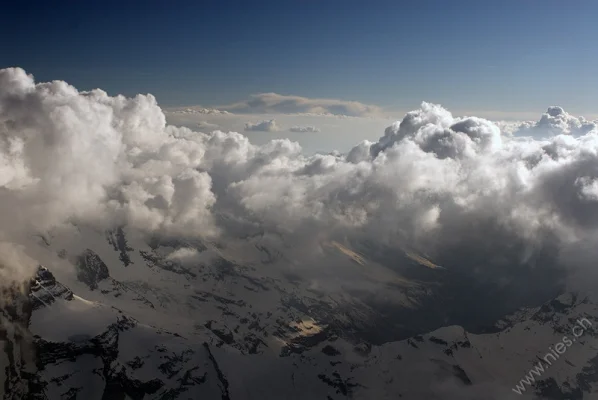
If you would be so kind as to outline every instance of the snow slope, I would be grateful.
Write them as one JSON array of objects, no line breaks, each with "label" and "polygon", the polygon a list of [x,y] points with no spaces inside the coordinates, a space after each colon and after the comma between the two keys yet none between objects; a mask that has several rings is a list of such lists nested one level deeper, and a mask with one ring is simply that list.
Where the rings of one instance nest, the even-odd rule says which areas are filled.
[{"label": "snow slope", "polygon": [[[451,322],[459,319],[444,310],[439,281],[451,282],[449,269],[429,268],[434,262],[412,252],[394,256],[391,264],[367,252],[368,245],[346,241],[323,242],[317,260],[329,267],[323,274],[291,260],[283,239],[261,235],[226,244],[149,238],[123,228],[105,233],[79,226],[69,230],[49,233],[36,246],[49,271],[40,270],[24,296],[15,291],[14,300],[19,312],[3,307],[4,326],[0,362],[5,373],[1,380],[5,398],[21,398],[27,393],[31,398],[110,399],[176,399],[199,398],[244,399],[284,398],[293,399],[390,399],[513,398],[588,399],[598,395],[596,368],[598,307],[590,295],[566,292],[535,306],[521,307],[482,329],[468,330]],[[512,390],[532,367],[583,317],[593,326],[520,395]],[[460,305],[472,294],[463,291]],[[446,299],[448,309],[456,304]]]}]

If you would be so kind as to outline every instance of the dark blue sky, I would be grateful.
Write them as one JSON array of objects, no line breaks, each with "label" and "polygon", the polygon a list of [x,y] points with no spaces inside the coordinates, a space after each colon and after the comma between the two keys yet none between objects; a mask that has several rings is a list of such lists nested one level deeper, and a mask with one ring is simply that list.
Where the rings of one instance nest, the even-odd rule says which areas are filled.
[{"label": "dark blue sky", "polygon": [[40,80],[63,79],[81,89],[102,88],[112,94],[154,93],[162,105],[204,104],[213,105],[235,102],[253,93],[264,92],[353,100],[397,108],[414,106],[423,100],[440,103],[459,110],[538,111],[556,103],[576,113],[595,113],[598,84],[596,69],[598,58],[598,2],[593,0],[415,1],[340,1],[333,0],[225,1],[73,1],[13,2],[2,7],[0,66],[21,66]]}]

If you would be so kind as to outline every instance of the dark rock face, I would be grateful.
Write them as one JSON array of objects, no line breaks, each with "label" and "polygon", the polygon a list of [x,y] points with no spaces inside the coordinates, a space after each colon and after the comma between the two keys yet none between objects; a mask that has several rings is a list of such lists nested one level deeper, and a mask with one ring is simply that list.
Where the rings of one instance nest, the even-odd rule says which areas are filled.
[{"label": "dark rock face", "polygon": [[[71,399],[81,399],[85,390],[85,383],[95,376],[103,383],[97,394],[103,399],[164,399],[197,398],[198,388],[206,386],[207,398],[212,398],[210,384],[222,398],[227,398],[226,380],[206,344],[207,354],[202,351],[199,343],[195,348],[177,335],[147,327],[140,327],[136,320],[113,308],[103,308],[104,316],[113,316],[113,322],[95,336],[81,334],[72,336],[60,342],[30,335],[28,327],[34,312],[38,315],[48,312],[52,308],[63,309],[64,305],[54,303],[74,301],[72,292],[56,280],[50,271],[41,267],[34,278],[28,296],[18,287],[3,290],[0,308],[0,362],[4,370],[0,372],[4,375],[0,389],[0,399],[7,400],[36,399],[45,400],[54,398]],[[145,338],[142,344],[135,343],[138,337]],[[138,373],[145,367],[150,371]],[[222,385],[222,392],[216,388]]]},{"label": "dark rock face", "polygon": [[472,383],[467,374],[459,365],[453,365],[454,375],[458,378],[466,385],[472,385]]},{"label": "dark rock face", "polygon": [[[0,354],[0,359],[5,358],[7,362],[0,374],[4,374],[4,383],[0,390],[0,397],[4,400],[20,400],[25,398],[35,400],[44,398],[39,379],[34,368],[35,354],[34,340],[28,330],[29,321],[33,310],[33,303],[23,290],[16,284],[7,288],[2,288],[0,295]],[[27,283],[24,290],[27,291]]]},{"label": "dark rock face", "polygon": [[204,342],[203,345],[212,364],[217,374],[218,379],[220,383],[221,397],[222,400],[230,400],[229,387],[229,383],[227,379],[221,369],[211,351],[209,344]]},{"label": "dark rock face", "polygon": [[33,311],[43,307],[50,305],[60,298],[68,301],[72,299],[73,293],[69,288],[57,281],[52,273],[44,267],[40,266],[37,273],[34,278],[33,278],[29,288],[30,291],[27,302]]},{"label": "dark rock face", "polygon": [[99,282],[109,277],[109,271],[107,266],[95,252],[87,248],[82,254],[78,256],[76,260],[77,274],[78,279],[85,284],[92,290],[97,289]]},{"label": "dark rock face", "polygon": [[327,376],[323,374],[319,374],[318,377],[320,380],[336,390],[336,394],[339,394],[345,397],[351,396],[354,388],[359,387],[359,384],[353,383],[348,379],[343,379],[338,372],[334,372],[331,376]]},{"label": "dark rock face", "polygon": [[140,251],[140,254],[150,268],[158,268],[181,275],[185,276],[189,279],[195,278],[197,277],[196,273],[174,261],[165,259],[164,257],[153,252],[147,251]]},{"label": "dark rock face", "polygon": [[330,356],[336,356],[341,354],[337,349],[330,345],[326,345],[326,346],[322,348],[322,352],[327,355]]},{"label": "dark rock face", "polygon": [[[155,394],[164,384],[160,379],[153,379],[142,381],[128,375],[125,367],[115,369],[120,355],[119,342],[120,334],[136,327],[137,322],[125,316],[118,318],[117,322],[108,326],[106,331],[93,338],[75,343],[71,342],[51,342],[41,339],[36,339],[35,344],[38,356],[37,361],[38,370],[42,371],[49,365],[59,364],[67,360],[75,360],[84,355],[90,355],[101,360],[103,367],[98,373],[102,376],[106,383],[102,399],[118,399],[123,398],[142,399],[147,395]],[[72,395],[77,398],[76,393],[82,389],[73,387],[62,394],[63,398]],[[64,379],[70,378],[65,375]]]},{"label": "dark rock face", "polygon": [[122,263],[126,267],[133,263],[130,258],[128,253],[135,250],[128,245],[123,228],[119,227],[114,231],[110,231],[106,232],[106,237],[109,243],[113,246],[114,250],[120,253],[119,258]]}]

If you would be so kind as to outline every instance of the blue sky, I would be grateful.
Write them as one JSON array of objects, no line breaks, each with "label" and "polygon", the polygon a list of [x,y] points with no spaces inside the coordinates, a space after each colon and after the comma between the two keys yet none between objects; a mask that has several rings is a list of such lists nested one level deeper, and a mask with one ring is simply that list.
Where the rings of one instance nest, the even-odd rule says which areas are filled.
[{"label": "blue sky", "polygon": [[255,93],[272,92],[288,95],[354,100],[394,109],[413,109],[423,100],[442,104],[459,112],[493,111],[509,113],[526,112],[537,114],[556,103],[574,114],[596,114],[597,74],[598,2],[590,0],[560,1],[547,0],[463,1],[338,1],[329,0],[239,1],[131,1],[117,2],[16,2],[3,6],[3,22],[0,27],[4,43],[0,52],[0,67],[19,66],[34,74],[38,80],[63,79],[81,89],[102,88],[112,94],[154,93],[162,105],[173,106],[193,104],[216,105],[234,103]]}]

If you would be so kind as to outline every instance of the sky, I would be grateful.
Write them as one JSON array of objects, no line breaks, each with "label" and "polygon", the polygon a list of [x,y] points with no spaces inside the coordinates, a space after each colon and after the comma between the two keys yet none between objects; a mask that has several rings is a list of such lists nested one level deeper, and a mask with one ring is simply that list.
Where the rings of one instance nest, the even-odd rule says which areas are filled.
[{"label": "sky", "polygon": [[4,3],[0,32],[5,39],[0,52],[0,67],[18,66],[33,74],[38,81],[64,80],[81,90],[101,88],[111,94],[153,93],[164,107],[193,105],[216,106],[233,104],[259,93],[344,100],[376,105],[397,114],[417,108],[422,101],[438,103],[460,114],[473,114],[498,119],[525,119],[538,115],[552,105],[558,105],[575,115],[595,116],[595,94],[598,90],[598,78],[595,73],[598,56],[596,49],[598,3],[590,0],[566,1],[542,0],[468,1],[315,1],[135,1],[109,2],[28,1]]}]

